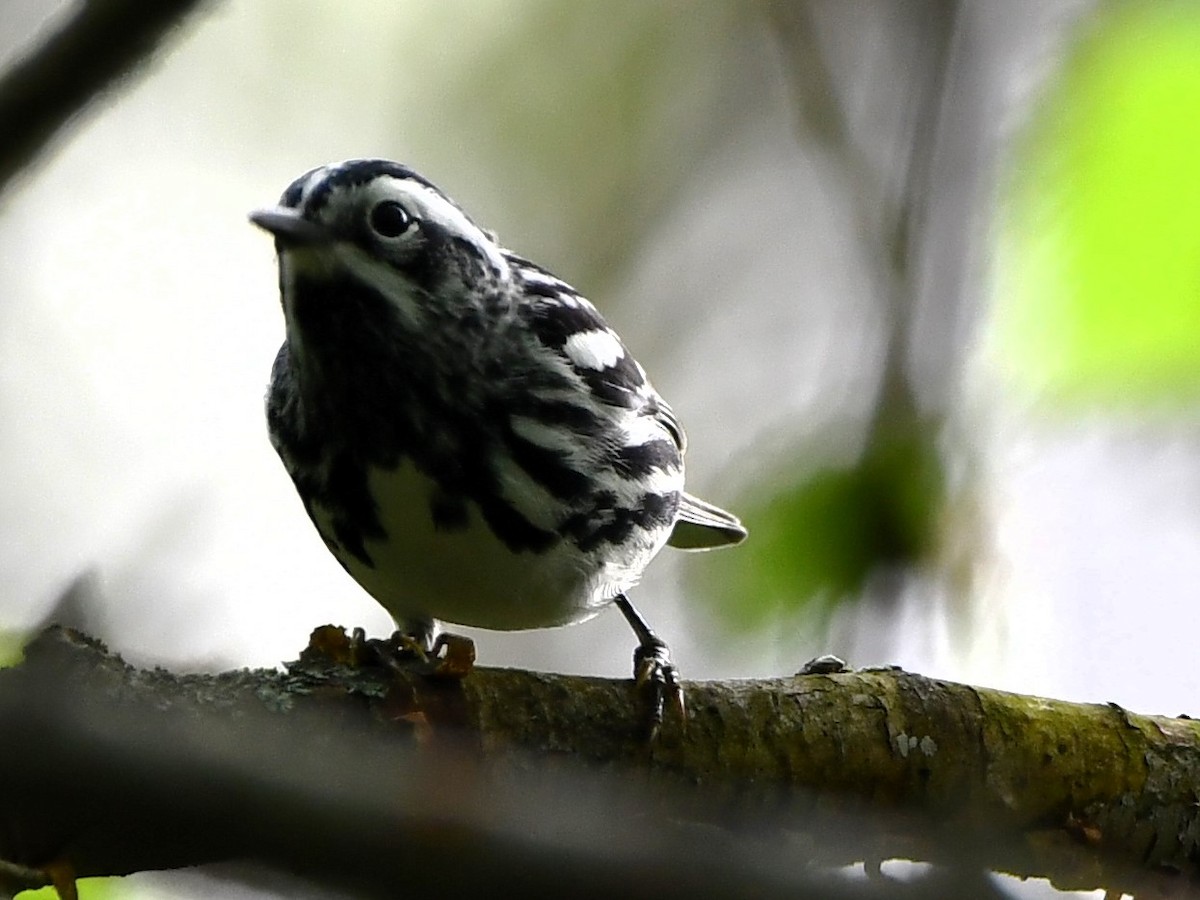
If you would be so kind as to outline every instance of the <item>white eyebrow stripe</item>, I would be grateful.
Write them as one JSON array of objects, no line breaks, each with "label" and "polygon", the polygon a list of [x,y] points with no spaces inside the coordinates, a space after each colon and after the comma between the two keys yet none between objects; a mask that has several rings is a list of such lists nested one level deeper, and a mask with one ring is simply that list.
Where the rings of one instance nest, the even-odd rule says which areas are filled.
[{"label": "white eyebrow stripe", "polygon": [[418,216],[432,222],[450,233],[461,236],[480,248],[496,270],[505,275],[509,270],[508,264],[493,240],[467,217],[459,208],[437,191],[412,180],[389,177],[380,180],[386,182],[385,192],[399,194],[402,199],[408,199],[415,207],[414,211]]}]

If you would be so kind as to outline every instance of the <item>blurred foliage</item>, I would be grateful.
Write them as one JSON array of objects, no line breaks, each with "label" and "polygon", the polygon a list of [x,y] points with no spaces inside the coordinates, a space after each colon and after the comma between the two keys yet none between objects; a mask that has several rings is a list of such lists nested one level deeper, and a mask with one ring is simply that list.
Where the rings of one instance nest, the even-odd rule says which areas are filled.
[{"label": "blurred foliage", "polygon": [[1007,214],[1000,256],[998,304],[1002,365],[1023,388],[1063,402],[1136,404],[1200,400],[1200,101],[1200,5],[1175,2],[1122,4],[1108,9],[1086,32],[1053,89],[1045,97],[1028,139],[1016,158],[1012,203]]},{"label": "blurred foliage", "polygon": [[713,564],[723,568],[714,580],[722,586],[721,593],[736,600],[716,607],[731,623],[747,629],[762,627],[781,615],[807,612],[826,617],[837,603],[860,596],[873,573],[915,566],[932,555],[937,541],[939,515],[944,502],[945,484],[943,469],[934,442],[937,428],[914,421],[884,425],[876,431],[862,457],[850,465],[825,467],[797,478],[796,471],[762,479],[771,489],[770,494],[751,499],[740,508],[752,536],[737,553],[722,554]]},{"label": "blurred foliage", "polygon": [[[79,900],[115,900],[119,897],[127,897],[129,894],[120,878],[87,878],[76,881]],[[59,900],[59,896],[53,887],[46,887],[41,889],[21,892],[16,896],[21,900]]]},{"label": "blurred foliage", "polygon": [[0,629],[0,669],[15,665],[21,661],[23,654],[23,648],[28,635],[24,631]]},{"label": "blurred foliage", "polygon": [[[740,105],[733,99],[746,88],[746,74],[731,68],[738,55],[730,49],[757,19],[757,9],[734,3],[646,3],[630,0],[599,4],[568,4],[555,0],[494,6],[495,27],[484,32],[486,38],[454,67],[439,70],[444,117],[455,122],[469,168],[493,183],[490,204],[486,184],[462,190],[488,225],[497,229],[502,239],[555,270],[561,269],[586,290],[603,288],[638,255],[659,216],[670,204],[704,152],[734,127]],[[445,155],[447,135],[433,128],[428,154]],[[397,121],[396,134],[413,140],[411,122]],[[513,52],[517,47],[536,48],[536,52]],[[502,97],[491,87],[503,85]]]}]

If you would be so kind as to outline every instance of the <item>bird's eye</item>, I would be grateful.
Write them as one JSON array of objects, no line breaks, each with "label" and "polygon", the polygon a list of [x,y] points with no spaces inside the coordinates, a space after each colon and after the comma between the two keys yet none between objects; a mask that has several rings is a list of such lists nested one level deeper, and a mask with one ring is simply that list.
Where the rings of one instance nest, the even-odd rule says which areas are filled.
[{"label": "bird's eye", "polygon": [[386,238],[397,238],[411,228],[413,224],[413,219],[400,203],[395,201],[385,200],[378,203],[372,208],[369,217],[370,226],[379,235]]}]

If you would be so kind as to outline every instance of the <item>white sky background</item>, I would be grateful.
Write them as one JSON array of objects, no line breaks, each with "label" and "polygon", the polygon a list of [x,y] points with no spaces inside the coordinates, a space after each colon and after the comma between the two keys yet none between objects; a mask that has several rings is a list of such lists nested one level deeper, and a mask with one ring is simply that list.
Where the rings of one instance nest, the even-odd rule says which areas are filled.
[{"label": "white sky background", "polygon": [[[369,22],[394,4],[359,4],[357,19],[340,2],[307,3],[323,28],[286,32],[295,2],[223,3],[112,103],[94,111],[0,202],[0,453],[6,477],[0,480],[0,629],[31,624],[74,577],[93,573],[92,628],[135,661],[190,667],[269,665],[295,657],[313,626],[331,621],[383,634],[390,621],[324,551],[266,437],[261,398],[282,332],[271,240],[246,222],[249,209],[272,203],[291,179],[314,165],[353,155],[401,158],[429,176],[513,247],[578,280],[561,267],[554,208],[570,196],[530,197],[526,181],[510,189],[503,165],[479,156],[439,108],[439,72],[510,29],[513,6],[472,4],[473,17],[431,4],[405,5],[411,53],[397,60],[395,31]],[[995,551],[982,568],[984,592],[971,633],[948,626],[940,603],[913,597],[885,622],[871,610],[848,611],[834,630],[834,647],[803,634],[753,635],[726,644],[682,596],[682,556],[657,561],[634,600],[672,646],[687,678],[790,674],[815,653],[858,651],[853,664],[893,663],[927,674],[1070,699],[1117,702],[1141,712],[1196,713],[1200,684],[1193,646],[1200,622],[1200,439],[1197,422],[1092,420],[1070,429],[1037,421],[1004,393],[1001,365],[984,352],[963,392],[961,423],[982,453]],[[848,408],[867,407],[877,343],[849,214],[830,166],[798,148],[785,93],[764,53],[764,116],[713,151],[621,282],[619,297],[592,296],[629,343],[690,430],[689,484],[715,501],[732,506],[765,457],[754,451],[804,422],[815,427]],[[515,635],[475,634],[482,662],[623,676],[635,641],[616,612],[576,627]],[[18,23],[16,5],[0,13],[0,36],[28,35],[36,16]],[[546,214],[527,222],[505,218],[513,206]]]}]

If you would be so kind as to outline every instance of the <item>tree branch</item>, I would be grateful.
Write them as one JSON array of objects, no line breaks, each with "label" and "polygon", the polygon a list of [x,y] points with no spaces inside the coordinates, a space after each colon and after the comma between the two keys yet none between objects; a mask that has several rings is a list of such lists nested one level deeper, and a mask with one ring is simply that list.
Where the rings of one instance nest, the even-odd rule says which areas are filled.
[{"label": "tree branch", "polygon": [[340,631],[327,631],[289,670],[187,675],[133,669],[78,633],[50,628],[29,647],[23,664],[0,673],[0,857],[35,870],[66,862],[79,875],[116,874],[234,859],[254,859],[367,896],[393,896],[397,885],[446,894],[482,890],[500,878],[517,892],[547,889],[582,896],[793,896],[799,888],[823,896],[873,896],[874,882],[848,886],[819,872],[854,862],[903,858],[947,863],[958,872],[989,870],[1051,878],[1060,887],[1138,890],[1167,881],[1175,891],[1196,876],[1200,774],[1200,726],[1191,720],[1138,716],[1113,706],[1069,704],[932,680],[895,670],[687,685],[691,718],[686,728],[671,722],[653,749],[636,740],[637,708],[628,682],[480,668],[461,681],[344,665],[348,646]]},{"label": "tree branch", "polygon": [[134,0],[83,0],[71,18],[36,49],[10,68],[0,79],[0,117],[4,136],[0,143],[0,191],[41,152],[45,145],[98,94],[150,57],[171,30],[199,5],[201,0],[156,0],[152,4]]}]

